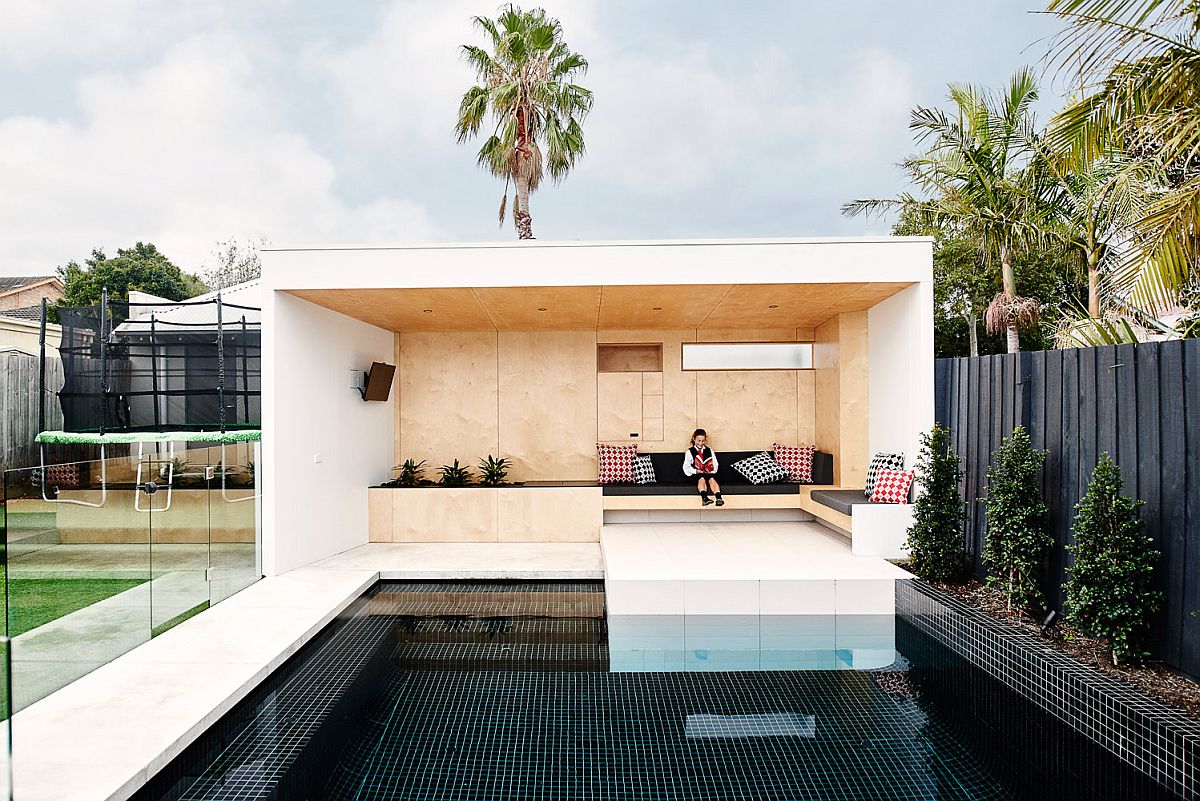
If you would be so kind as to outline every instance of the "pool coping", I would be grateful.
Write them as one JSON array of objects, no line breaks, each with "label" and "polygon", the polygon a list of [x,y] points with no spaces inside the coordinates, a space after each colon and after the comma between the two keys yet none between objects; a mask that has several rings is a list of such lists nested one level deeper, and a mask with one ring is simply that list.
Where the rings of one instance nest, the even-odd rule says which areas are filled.
[{"label": "pool coping", "polygon": [[377,571],[324,569],[305,567],[257,583],[181,625],[102,666],[12,716],[13,795],[22,801],[123,801],[127,799],[380,579]]},{"label": "pool coping", "polygon": [[1028,633],[1004,623],[918,579],[896,581],[896,615],[928,635],[1126,763],[1182,798],[1196,798],[1200,772],[1200,721],[1052,647]]}]

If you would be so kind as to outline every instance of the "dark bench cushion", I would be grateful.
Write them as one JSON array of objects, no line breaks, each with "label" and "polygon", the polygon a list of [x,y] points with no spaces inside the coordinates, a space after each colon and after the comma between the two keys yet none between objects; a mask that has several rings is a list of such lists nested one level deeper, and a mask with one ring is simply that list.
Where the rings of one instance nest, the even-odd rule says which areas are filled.
[{"label": "dark bench cushion", "polygon": [[[609,484],[603,486],[603,495],[675,495],[695,492],[695,478],[688,478],[682,471],[683,450],[675,452],[650,453],[657,480],[655,484]],[[767,494],[795,494],[799,492],[799,485],[792,483],[754,485],[730,466],[736,462],[762,451],[733,452],[729,451],[716,451],[720,468],[715,477],[725,494],[736,495]],[[813,484],[833,484],[833,456],[819,451],[814,453],[813,474]]]},{"label": "dark bench cushion", "polygon": [[848,516],[852,514],[851,505],[866,503],[867,500],[862,489],[830,489],[826,490],[813,490],[810,495],[812,500]]}]

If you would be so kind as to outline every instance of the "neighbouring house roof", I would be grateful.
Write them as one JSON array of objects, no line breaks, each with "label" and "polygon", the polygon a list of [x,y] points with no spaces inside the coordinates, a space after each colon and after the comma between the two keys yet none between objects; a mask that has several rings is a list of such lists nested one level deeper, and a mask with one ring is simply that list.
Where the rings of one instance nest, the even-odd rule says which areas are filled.
[{"label": "neighbouring house roof", "polygon": [[[130,303],[150,305],[130,305],[130,317],[114,330],[118,335],[149,332],[152,314],[157,323],[169,328],[173,323],[182,327],[175,332],[186,331],[193,333],[206,330],[206,326],[216,329],[217,322],[216,301],[218,292],[205,293],[181,302],[166,300],[144,293],[130,292]],[[219,292],[222,304],[229,304],[223,309],[222,324],[232,329],[240,325],[243,315],[248,326],[257,328],[261,321],[261,293],[259,282],[256,280],[225,288]]]},{"label": "neighbouring house roof", "polygon": [[57,276],[51,275],[41,276],[0,276],[0,296],[47,283],[57,284],[59,289],[63,288],[62,282]]},{"label": "neighbouring house roof", "polygon": [[41,305],[30,306],[7,310],[0,312],[0,316],[11,318],[40,322],[41,318]]}]

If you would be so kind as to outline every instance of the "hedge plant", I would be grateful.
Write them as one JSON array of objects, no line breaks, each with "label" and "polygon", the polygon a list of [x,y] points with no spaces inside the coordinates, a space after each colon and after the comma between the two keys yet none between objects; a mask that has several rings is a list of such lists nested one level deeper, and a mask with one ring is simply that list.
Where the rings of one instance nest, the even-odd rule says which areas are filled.
[{"label": "hedge plant", "polygon": [[923,490],[914,503],[914,522],[908,531],[909,569],[923,579],[933,581],[956,581],[962,577],[966,563],[966,553],[962,530],[964,511],[959,489],[962,472],[958,455],[953,451],[949,429],[935,423],[932,429],[921,436],[922,446],[915,469]]},{"label": "hedge plant", "polygon": [[1000,589],[1007,597],[1007,607],[1011,611],[1014,606],[1034,614],[1045,610],[1045,600],[1040,581],[1046,557],[1054,543],[1045,526],[1046,506],[1042,498],[1038,474],[1044,463],[1046,452],[1033,449],[1027,430],[1018,425],[1011,436],[1004,439],[1000,448],[994,453],[987,474],[987,495],[984,499],[987,520],[983,559],[988,571],[987,585]]},{"label": "hedge plant", "polygon": [[1065,585],[1069,621],[1081,632],[1108,642],[1114,663],[1141,663],[1148,655],[1150,640],[1150,618],[1162,604],[1162,595],[1152,587],[1155,563],[1161,555],[1153,546],[1153,539],[1147,535],[1139,511],[1144,502],[1122,496],[1123,479],[1118,467],[1107,453],[1102,453],[1086,492],[1076,507],[1077,512],[1072,528],[1076,543],[1066,549],[1074,556],[1074,563],[1067,571],[1069,579]]}]

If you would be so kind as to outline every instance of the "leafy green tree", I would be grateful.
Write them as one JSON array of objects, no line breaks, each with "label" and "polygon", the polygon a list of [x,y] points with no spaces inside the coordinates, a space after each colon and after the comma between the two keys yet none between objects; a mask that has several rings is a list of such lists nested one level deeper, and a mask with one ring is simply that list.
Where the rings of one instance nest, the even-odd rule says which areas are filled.
[{"label": "leafy green tree", "polygon": [[110,258],[101,250],[95,249],[83,265],[73,260],[56,271],[64,284],[64,296],[57,306],[84,306],[100,303],[102,290],[107,289],[110,300],[125,300],[130,290],[138,290],[172,300],[184,300],[208,289],[196,276],[183,272],[152,244],[139,242],[132,247],[118,250],[116,256]]},{"label": "leafy green tree", "polygon": [[476,74],[477,83],[462,96],[455,129],[459,144],[477,136],[487,118],[495,122],[491,134],[485,139],[477,157],[478,165],[505,179],[505,191],[499,215],[502,225],[506,214],[509,182],[515,185],[513,220],[520,239],[533,239],[529,194],[538,188],[546,170],[555,181],[563,179],[585,151],[582,123],[593,106],[593,93],[573,81],[587,71],[587,60],[567,47],[559,20],[547,16],[543,9],[524,10],[508,4],[495,19],[474,17],[475,26],[489,37],[492,52],[478,46],[462,45],[462,53]]},{"label": "leafy green tree", "polygon": [[1040,580],[1047,554],[1053,546],[1053,540],[1045,527],[1046,505],[1042,498],[1038,474],[1044,463],[1046,452],[1033,449],[1028,433],[1018,425],[1011,436],[1003,439],[1001,447],[993,454],[987,473],[987,495],[984,499],[987,523],[983,559],[989,571],[987,584],[1005,592],[1010,612],[1014,605],[1031,613],[1044,610],[1045,602]]},{"label": "leafy green tree", "polygon": [[916,470],[923,489],[915,502],[913,526],[908,530],[909,567],[920,578],[935,581],[955,581],[963,575],[966,559],[962,530],[964,511],[959,485],[962,475],[959,457],[953,450],[949,429],[936,423],[929,432],[922,434],[922,446]]},{"label": "leafy green tree", "polygon": [[266,238],[242,242],[235,238],[218,242],[213,252],[213,258],[201,274],[201,279],[211,290],[222,289],[258,279],[261,275],[261,262],[258,248],[266,244]]},{"label": "leafy green tree", "polygon": [[1042,217],[1045,207],[1040,204],[1027,167],[1031,157],[1028,142],[1035,138],[1031,107],[1039,95],[1031,69],[1018,70],[1004,90],[995,94],[971,86],[954,84],[950,88],[951,111],[920,107],[913,110],[909,127],[926,150],[905,160],[902,165],[911,180],[928,197],[920,198],[906,192],[896,199],[855,200],[842,206],[843,213],[849,217],[891,210],[906,210],[925,228],[956,232],[980,244],[986,263],[998,268],[1003,289],[991,301],[984,315],[988,329],[996,333],[1005,332],[1009,352],[1020,351],[1018,328],[1032,326],[1037,320],[1039,305],[1034,299],[1017,295],[1015,258],[1020,251],[1047,241],[1049,222]]},{"label": "leafy green tree", "polygon": [[1123,479],[1118,467],[1107,453],[1102,453],[1086,492],[1076,507],[1077,513],[1073,526],[1075,544],[1067,549],[1074,557],[1074,563],[1068,570],[1069,580],[1064,585],[1070,621],[1084,633],[1107,641],[1111,648],[1114,663],[1139,663],[1147,657],[1151,640],[1150,619],[1162,604],[1162,594],[1153,588],[1153,572],[1160,554],[1153,546],[1153,539],[1147,535],[1138,511],[1145,502],[1122,496]]},{"label": "leafy green tree", "polygon": [[[921,235],[934,237],[933,271],[934,277],[934,314],[935,356],[942,357],[1002,353],[1007,347],[1003,336],[979,330],[990,300],[1003,290],[1000,276],[985,267],[985,251],[981,243],[955,230],[925,229],[903,210],[893,230],[894,235]],[[1039,325],[1023,332],[1023,346],[1031,351],[1054,347],[1054,337],[1065,311],[1079,306],[1087,292],[1078,251],[1059,245],[1054,247],[1024,251],[1014,256],[1014,265],[1028,294],[1040,300]]]},{"label": "leafy green tree", "polygon": [[1068,24],[1053,54],[1065,73],[1076,79],[1082,95],[1055,116],[1048,137],[1053,148],[1083,161],[1103,163],[1119,153],[1140,157],[1163,178],[1154,182],[1146,202],[1135,205],[1130,235],[1125,237],[1124,253],[1112,270],[1111,281],[1116,293],[1143,307],[1163,309],[1175,305],[1178,293],[1200,266],[1200,104],[1200,4],[1194,0],[1051,0],[1047,10]]}]

